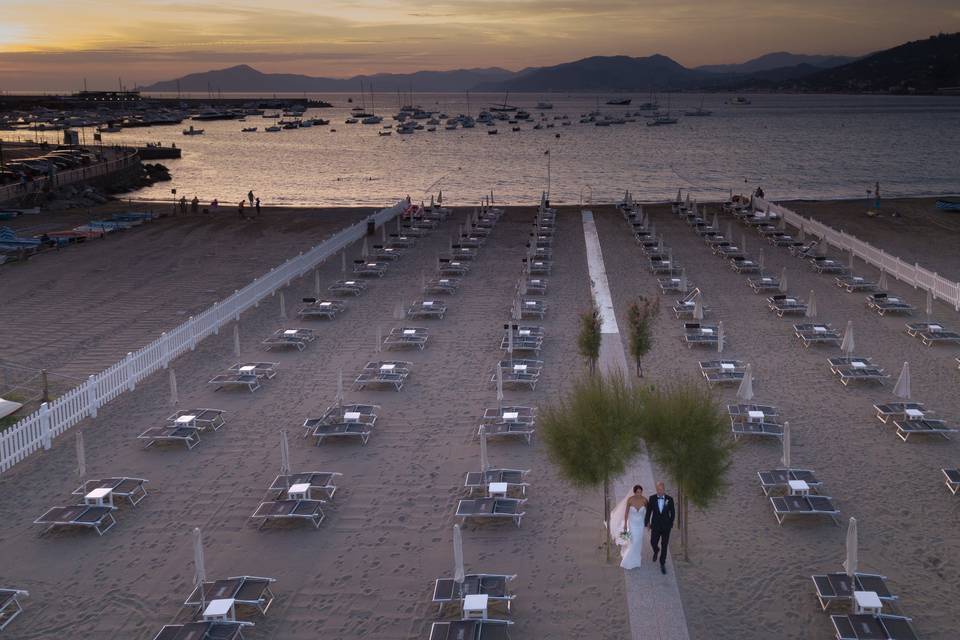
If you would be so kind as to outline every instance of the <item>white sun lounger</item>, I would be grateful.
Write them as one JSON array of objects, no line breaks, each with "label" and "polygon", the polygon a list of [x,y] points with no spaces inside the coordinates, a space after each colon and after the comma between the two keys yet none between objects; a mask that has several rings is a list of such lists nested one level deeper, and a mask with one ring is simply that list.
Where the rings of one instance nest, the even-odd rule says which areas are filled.
[{"label": "white sun lounger", "polygon": [[771,296],[767,299],[769,309],[781,318],[788,314],[799,315],[806,313],[807,309],[807,304],[798,298],[784,294],[779,294]]},{"label": "white sun lounger", "polygon": [[391,330],[384,340],[383,345],[389,349],[396,347],[398,348],[413,347],[422,351],[425,347],[429,338],[427,329],[423,327],[396,327]]},{"label": "white sun lounger", "polygon": [[730,268],[739,274],[755,274],[760,273],[761,269],[759,263],[747,257],[737,258],[730,259]]},{"label": "white sun lounger", "polygon": [[41,534],[42,535],[55,528],[62,527],[76,527],[93,529],[100,537],[116,524],[113,514],[115,507],[106,506],[75,505],[64,507],[55,507],[48,510],[33,522],[37,524],[49,525]]},{"label": "white sun lounger", "polygon": [[897,430],[896,435],[906,443],[911,435],[938,435],[949,441],[949,434],[958,432],[956,428],[947,426],[944,420],[925,418],[918,418],[920,419],[895,420],[894,425]]},{"label": "white sun lounger", "polygon": [[545,295],[547,291],[547,280],[543,278],[526,278],[525,286],[527,294]]},{"label": "white sun lounger", "polygon": [[408,307],[407,312],[407,316],[411,318],[433,318],[442,319],[447,311],[447,307],[446,303],[436,300],[417,300]]},{"label": "white sun lounger", "polygon": [[361,280],[339,280],[329,287],[328,290],[335,293],[347,294],[358,296],[367,290],[367,284]]},{"label": "white sun lounger", "polygon": [[878,615],[866,614],[842,614],[838,615],[831,615],[831,622],[836,633],[835,640],[915,640],[919,637],[913,629],[910,618],[885,614]]},{"label": "white sun lounger", "polygon": [[391,246],[387,246],[379,244],[372,245],[369,257],[370,258],[377,262],[391,262],[400,258],[403,254],[403,249]]},{"label": "white sun lounger", "polygon": [[513,334],[512,343],[513,352],[523,352],[538,353],[542,348],[544,337],[544,331],[542,327],[534,325],[505,324],[504,327],[504,334],[501,339],[500,348],[504,351],[511,347],[511,341],[508,336],[511,329]]},{"label": "white sun lounger", "polygon": [[223,599],[233,600],[235,606],[251,608],[257,611],[260,615],[265,616],[275,598],[271,585],[277,581],[273,578],[252,576],[236,576],[214,581],[207,581],[203,582],[202,598],[200,588],[195,587],[184,603],[184,607],[198,607],[198,614],[202,614],[202,607],[214,600]]},{"label": "white sun lounger", "polygon": [[395,234],[389,234],[388,238],[388,246],[399,248],[410,248],[416,245],[416,239],[413,235],[399,234],[393,233]]},{"label": "white sun lounger", "polygon": [[732,422],[741,421],[773,422],[780,423],[780,412],[778,408],[770,405],[750,404],[735,404],[733,405],[727,405],[728,414]]},{"label": "white sun lounger", "polygon": [[519,306],[521,318],[536,317],[541,319],[545,316],[547,309],[546,303],[542,300],[529,298],[521,298],[519,302]]},{"label": "white sun lounger", "polygon": [[863,277],[850,274],[836,276],[835,281],[836,285],[850,293],[865,291],[872,291],[877,288],[877,284]]},{"label": "white sun lounger", "polygon": [[165,625],[152,640],[243,640],[242,628],[254,626],[249,622],[199,621],[182,624]]},{"label": "white sun lounger", "polygon": [[458,502],[455,516],[462,519],[464,523],[469,519],[484,520],[511,520],[518,528],[525,512],[521,509],[527,499],[521,499],[501,497],[492,498],[462,499]]},{"label": "white sun lounger", "polygon": [[886,423],[891,420],[904,419],[920,419],[933,412],[926,410],[924,403],[912,402],[892,402],[894,403],[875,404],[873,405],[876,412],[876,416],[881,422]]},{"label": "white sun lounger", "polygon": [[452,260],[448,258],[438,258],[438,273],[442,276],[465,276],[469,271],[469,265],[458,260]]},{"label": "white sun lounger", "polygon": [[772,276],[766,276],[761,273],[757,277],[748,278],[747,282],[756,294],[779,290],[780,284],[779,278]]},{"label": "white sun lounger", "polygon": [[458,289],[460,284],[460,280],[456,278],[435,278],[426,282],[423,289],[423,294],[444,294],[451,295],[455,294]]},{"label": "white sun lounger", "polygon": [[682,339],[688,347],[697,346],[716,347],[718,342],[719,332],[717,325],[709,325],[698,323],[685,323]]},{"label": "white sun lounger", "polygon": [[884,380],[890,377],[883,369],[871,364],[852,363],[846,366],[838,366],[833,368],[833,371],[843,385],[848,386],[853,382],[877,382],[882,384]]},{"label": "white sun lounger", "polygon": [[885,576],[873,574],[855,573],[852,577],[846,573],[832,573],[811,576],[814,583],[818,599],[823,611],[827,611],[833,603],[838,602],[848,605],[852,602],[856,591],[867,591],[874,592],[881,601],[888,603],[895,601],[898,597],[891,593],[887,585]]},{"label": "white sun lounger", "polygon": [[147,479],[126,477],[112,477],[85,481],[80,487],[73,491],[71,495],[84,496],[97,489],[109,489],[113,497],[126,498],[134,507],[148,495],[143,484],[148,483]]},{"label": "white sun lounger", "polygon": [[868,308],[876,311],[879,315],[883,316],[888,313],[901,313],[911,315],[916,308],[898,297],[881,292],[872,294],[867,296],[865,301]]},{"label": "white sun lounger", "polygon": [[500,407],[491,407],[485,408],[482,420],[482,424],[512,423],[533,425],[536,421],[537,409],[531,406],[511,405],[505,405]]},{"label": "white sun lounger", "polygon": [[526,265],[527,272],[531,275],[549,275],[552,271],[552,261],[548,260],[537,260],[539,259],[529,260],[525,258],[523,261]]},{"label": "white sun lounger", "polygon": [[488,618],[442,622],[432,622],[428,640],[510,640],[509,627],[514,622],[510,621]]},{"label": "white sun lounger", "polygon": [[906,328],[907,335],[918,338],[926,346],[932,346],[935,344],[960,344],[960,334],[943,326],[940,322],[922,322],[918,323],[907,323]]},{"label": "white sun lounger", "polygon": [[777,490],[789,490],[790,482],[802,481],[806,483],[810,490],[817,491],[822,483],[816,478],[815,474],[812,470],[800,469],[781,469],[783,468],[757,472],[764,495],[769,496],[772,491]]},{"label": "white sun lounger", "polygon": [[303,303],[296,312],[299,317],[305,319],[321,318],[326,319],[333,319],[339,314],[346,310],[346,304],[340,300],[334,300],[311,298],[303,298]]},{"label": "white sun lounger", "polygon": [[493,421],[481,423],[477,431],[477,435],[484,434],[489,438],[496,437],[516,437],[523,438],[527,444],[530,444],[535,433],[534,423],[518,421],[505,420],[503,421]]},{"label": "white sun lounger", "polygon": [[317,338],[312,329],[301,329],[303,328],[291,329],[279,329],[261,342],[267,351],[275,347],[282,348],[294,348],[299,351],[303,351],[309,343],[314,341]]},{"label": "white sun lounger", "polygon": [[508,469],[488,469],[484,471],[466,472],[464,486],[470,495],[477,489],[487,491],[490,484],[497,483],[507,484],[507,492],[517,490],[524,496],[528,485],[525,480],[530,470]]},{"label": "white sun lounger", "polygon": [[[505,603],[508,613],[515,595],[509,593],[508,583],[515,579],[517,575],[495,574],[465,574],[463,581],[459,583],[454,578],[440,578],[435,581],[433,596],[433,603],[438,605],[438,614],[442,614],[444,605],[452,603],[461,603],[466,595],[486,595],[490,604],[499,603]],[[472,638],[475,636],[466,636]]]},{"label": "white sun lounger", "polygon": [[819,273],[826,274],[847,274],[849,270],[848,267],[839,261],[828,257],[814,256],[809,259],[813,269]]},{"label": "white sun lounger", "polygon": [[948,489],[953,495],[957,495],[960,490],[960,469],[956,468],[950,469],[943,468],[942,471],[945,477],[945,484]]},{"label": "white sun lounger", "polygon": [[251,373],[249,374],[243,373],[230,372],[225,374],[220,374],[213,377],[208,383],[216,386],[215,390],[219,390],[226,387],[246,387],[250,392],[254,392],[260,388],[260,377]]},{"label": "white sun lounger", "polygon": [[[525,385],[529,387],[531,391],[534,390],[536,385],[539,380],[543,365],[542,360],[507,358],[499,361],[496,366],[500,368],[502,381],[504,385]],[[496,370],[490,377],[490,382],[496,382],[497,378]]]},{"label": "white sun lounger", "polygon": [[166,425],[151,427],[136,437],[138,439],[146,441],[145,449],[158,443],[166,444],[177,443],[181,443],[185,445],[188,450],[196,446],[200,441],[198,428],[190,426]]},{"label": "white sun lounger", "polygon": [[367,363],[355,380],[355,386],[359,389],[363,389],[368,385],[382,385],[393,386],[398,393],[402,388],[412,368],[412,363],[405,361],[372,361]]},{"label": "white sun lounger", "polygon": [[384,277],[388,268],[388,263],[367,259],[369,260],[354,260],[353,273],[361,277]]},{"label": "white sun lounger", "polygon": [[4,630],[23,610],[18,598],[30,596],[28,592],[24,590],[0,588],[0,631]]},{"label": "white sun lounger", "polygon": [[251,516],[251,520],[261,520],[258,528],[262,528],[269,522],[308,522],[318,529],[325,516],[321,508],[325,501],[321,500],[294,500],[287,499],[262,502]]},{"label": "white sun lounger", "polygon": [[307,496],[312,499],[312,493],[317,492],[323,493],[325,499],[332,499],[338,487],[334,483],[335,478],[343,475],[338,472],[328,472],[317,471],[313,472],[304,472],[288,475],[277,475],[269,488],[270,493],[274,494],[276,499],[286,498],[288,490],[298,485],[308,485]]},{"label": "white sun lounger", "polygon": [[787,517],[794,516],[806,517],[813,516],[828,516],[838,527],[840,513],[833,504],[832,497],[816,495],[788,495],[784,496],[773,496],[769,498],[773,507],[775,517],[781,526]]},{"label": "white sun lounger", "polygon": [[225,420],[223,416],[227,411],[213,408],[195,408],[179,410],[167,418],[167,422],[172,425],[192,427],[201,430],[207,430],[216,431],[225,424]]},{"label": "white sun lounger", "polygon": [[804,347],[808,348],[812,345],[817,344],[833,344],[839,346],[841,341],[840,334],[827,323],[804,323],[793,325],[795,336],[802,341]]}]

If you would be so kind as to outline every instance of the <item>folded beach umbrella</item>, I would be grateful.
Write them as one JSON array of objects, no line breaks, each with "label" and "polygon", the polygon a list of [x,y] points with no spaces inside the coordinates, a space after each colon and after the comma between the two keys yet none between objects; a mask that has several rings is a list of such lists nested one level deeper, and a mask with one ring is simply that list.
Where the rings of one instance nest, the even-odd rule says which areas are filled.
[{"label": "folded beach umbrella", "polygon": [[855,254],[853,249],[852,246],[849,250],[848,265],[849,269],[853,272],[855,259]]},{"label": "folded beach umbrella", "polygon": [[338,372],[337,384],[335,402],[338,407],[342,407],[344,397],[343,374],[341,368]]},{"label": "folded beach umbrella", "polygon": [[691,198],[689,190],[688,191],[686,197],[686,205],[689,207],[691,203]]},{"label": "folded beach umbrella", "polygon": [[778,288],[780,293],[787,293],[788,290],[787,273],[786,267],[782,267],[781,274]]},{"label": "folded beach umbrella", "polygon": [[724,329],[723,322],[722,320],[718,323],[717,342],[717,351],[722,354],[724,347]]},{"label": "folded beach umbrella", "polygon": [[763,249],[761,249],[758,254],[757,260],[759,267],[762,271],[765,265],[765,253]]},{"label": "folded beach umbrella", "polygon": [[487,437],[485,432],[481,431],[480,438],[480,453],[481,471],[487,471],[490,467],[488,460],[487,441]]},{"label": "folded beach umbrella", "polygon": [[676,198],[676,202],[678,203],[682,201],[682,188],[680,189],[678,189],[677,197]]},{"label": "folded beach umbrella", "polygon": [[782,216],[781,216],[778,223],[778,228],[781,232],[786,231],[786,219]]},{"label": "folded beach umbrella", "polygon": [[489,199],[489,203],[492,204],[494,201],[494,192],[491,188]]},{"label": "folded beach umbrella", "polygon": [[77,469],[78,475],[82,483],[86,472],[86,467],[85,450],[83,432],[82,430],[78,429],[76,435],[76,452],[78,464]]},{"label": "folded beach umbrella", "polygon": [[[508,354],[512,355],[514,347],[513,324],[508,324],[507,339],[507,350]],[[502,387],[499,391],[500,395],[502,395]]]},{"label": "folded beach umbrella", "polygon": [[748,402],[753,399],[754,395],[753,388],[752,364],[747,364],[744,376],[738,388],[736,396],[739,401]]},{"label": "folded beach umbrella", "polygon": [[376,333],[375,352],[379,354],[382,350],[382,327],[378,324],[376,328]]},{"label": "folded beach umbrella", "polygon": [[200,595],[201,601],[201,609],[205,609],[204,595],[204,584],[206,577],[203,543],[202,534],[200,529],[195,527],[193,531],[194,555],[195,572],[194,581]]},{"label": "folded beach umbrella", "polygon": [[733,200],[733,195],[732,188],[729,189],[728,202],[732,202]]},{"label": "folded beach umbrella", "polygon": [[503,394],[503,386],[502,367],[498,365],[496,369],[497,398],[498,402],[498,408],[502,411],[504,395]]},{"label": "folded beach umbrella", "polygon": [[733,225],[732,221],[728,221],[725,237],[728,240],[732,242],[734,237],[733,232]]},{"label": "folded beach umbrella", "polygon": [[926,313],[928,321],[933,314],[933,294],[931,289],[927,289],[926,294]]},{"label": "folded beach umbrella", "polygon": [[287,434],[285,429],[280,429],[280,441],[281,463],[280,474],[287,477],[289,479],[290,472],[289,449]]},{"label": "folded beach umbrella", "polygon": [[694,319],[698,321],[703,320],[704,315],[701,301],[699,297],[697,297],[694,304],[694,308],[692,314]]},{"label": "folded beach umbrella", "polygon": [[879,280],[878,285],[881,290],[885,292],[889,290],[888,279],[887,273],[886,269],[882,269]]},{"label": "folded beach umbrella", "polygon": [[369,256],[369,250],[367,238],[364,237],[361,249],[361,257],[365,259]]},{"label": "folded beach umbrella", "polygon": [[443,198],[442,193],[442,189],[438,191],[437,204],[441,206],[442,206]]},{"label": "folded beach umbrella", "polygon": [[848,320],[847,326],[841,344],[841,351],[849,356],[852,355],[855,348],[853,324],[852,320]]},{"label": "folded beach umbrella", "polygon": [[387,229],[385,224],[381,226],[381,239],[383,243],[387,243]]},{"label": "folded beach umbrella", "polygon": [[803,223],[801,222],[799,230],[799,241],[804,242],[805,240],[805,227]]},{"label": "folded beach umbrella", "polygon": [[234,355],[238,357],[241,355],[240,339],[239,330],[239,324],[234,322],[233,333],[233,337]]},{"label": "folded beach umbrella", "polygon": [[909,400],[911,396],[911,382],[910,375],[909,364],[906,360],[903,364],[901,371],[893,391],[894,395],[905,400]]},{"label": "folded beach umbrella", "polygon": [[813,289],[810,292],[806,310],[805,315],[808,318],[815,318],[817,315],[817,311],[815,293]]},{"label": "folded beach umbrella", "polygon": [[458,585],[462,585],[465,579],[465,573],[463,555],[463,547],[461,530],[459,525],[454,525],[453,532],[454,564],[454,580]]},{"label": "folded beach umbrella", "polygon": [[718,213],[714,212],[711,228],[715,231],[719,230],[719,226]]},{"label": "folded beach umbrella", "polygon": [[846,536],[846,558],[843,564],[845,570],[848,576],[852,577],[857,573],[858,567],[858,530],[856,518],[850,517],[848,529]]},{"label": "folded beach umbrella", "polygon": [[346,264],[346,251],[344,250],[341,254],[341,273],[345,274],[347,269]]},{"label": "folded beach umbrella", "polygon": [[176,406],[178,403],[178,388],[175,370],[173,367],[170,367],[169,372],[169,379],[170,391],[171,405]]},{"label": "folded beach umbrella", "polygon": [[[743,252],[747,252],[747,235],[745,231],[742,235],[742,242],[740,248]],[[732,235],[730,237],[732,240]]]},{"label": "folded beach umbrella", "polygon": [[668,248],[667,251],[667,263],[672,266],[670,267],[672,268],[673,259],[672,252],[672,248]]},{"label": "folded beach umbrella", "polygon": [[788,471],[791,467],[791,451],[790,428],[789,421],[785,421],[783,426],[782,449],[782,463]]},{"label": "folded beach umbrella", "polygon": [[680,290],[682,293],[686,293],[688,288],[688,280],[686,275],[684,271],[680,278]]}]

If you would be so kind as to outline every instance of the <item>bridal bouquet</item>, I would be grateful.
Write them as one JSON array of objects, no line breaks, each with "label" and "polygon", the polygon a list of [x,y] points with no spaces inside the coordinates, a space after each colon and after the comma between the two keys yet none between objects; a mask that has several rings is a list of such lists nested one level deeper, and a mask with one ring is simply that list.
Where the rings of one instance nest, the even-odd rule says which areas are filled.
[{"label": "bridal bouquet", "polygon": [[625,546],[629,544],[631,539],[631,535],[629,531],[622,531],[618,536],[616,541],[619,546]]}]

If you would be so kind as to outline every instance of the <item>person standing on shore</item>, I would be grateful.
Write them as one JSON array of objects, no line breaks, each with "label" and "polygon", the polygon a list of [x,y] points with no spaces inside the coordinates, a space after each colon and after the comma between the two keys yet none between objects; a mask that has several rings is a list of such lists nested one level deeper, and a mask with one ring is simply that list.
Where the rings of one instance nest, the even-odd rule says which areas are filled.
[{"label": "person standing on shore", "polygon": [[261,203],[259,197],[257,197],[255,201],[255,203],[256,217],[259,218],[261,213]]},{"label": "person standing on shore", "polygon": [[247,195],[249,201],[251,206],[255,205],[254,204],[254,194],[252,190],[250,190]]},{"label": "person standing on shore", "polygon": [[219,204],[218,199],[214,198],[211,202],[210,206],[211,212],[212,214],[216,214],[218,212]]},{"label": "person standing on shore", "polygon": [[199,211],[199,200],[197,196],[195,195],[192,200],[191,203],[191,212],[194,213],[198,213]]},{"label": "person standing on shore", "polygon": [[242,199],[239,203],[238,208],[238,215],[239,219],[245,219],[245,207],[246,201]]},{"label": "person standing on shore", "polygon": [[650,529],[650,542],[653,549],[653,561],[657,561],[659,555],[661,573],[666,574],[665,564],[668,551],[669,538],[675,519],[675,511],[673,498],[665,493],[665,487],[663,482],[657,482],[656,487],[657,492],[649,501],[648,507],[644,517],[644,524]]}]

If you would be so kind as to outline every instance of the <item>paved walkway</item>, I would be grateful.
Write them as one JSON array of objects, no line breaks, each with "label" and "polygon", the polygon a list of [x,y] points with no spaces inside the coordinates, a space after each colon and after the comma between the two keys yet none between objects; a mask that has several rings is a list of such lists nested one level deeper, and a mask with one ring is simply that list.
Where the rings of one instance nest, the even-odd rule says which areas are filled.
[{"label": "paved walkway", "polygon": [[[632,640],[689,640],[688,630],[671,557],[667,562],[668,572],[666,576],[660,574],[656,562],[645,562],[641,568],[624,572]],[[629,372],[623,344],[615,316],[600,243],[592,212],[584,209],[582,216],[592,294],[600,311],[602,338],[599,365],[602,373],[618,369],[625,373]],[[614,481],[612,491],[615,500],[619,500],[629,492],[634,484],[642,484],[648,493],[653,493],[655,474],[647,455],[640,455],[624,475]],[[674,535],[672,543],[680,536]],[[646,553],[647,560],[653,555]]]}]

